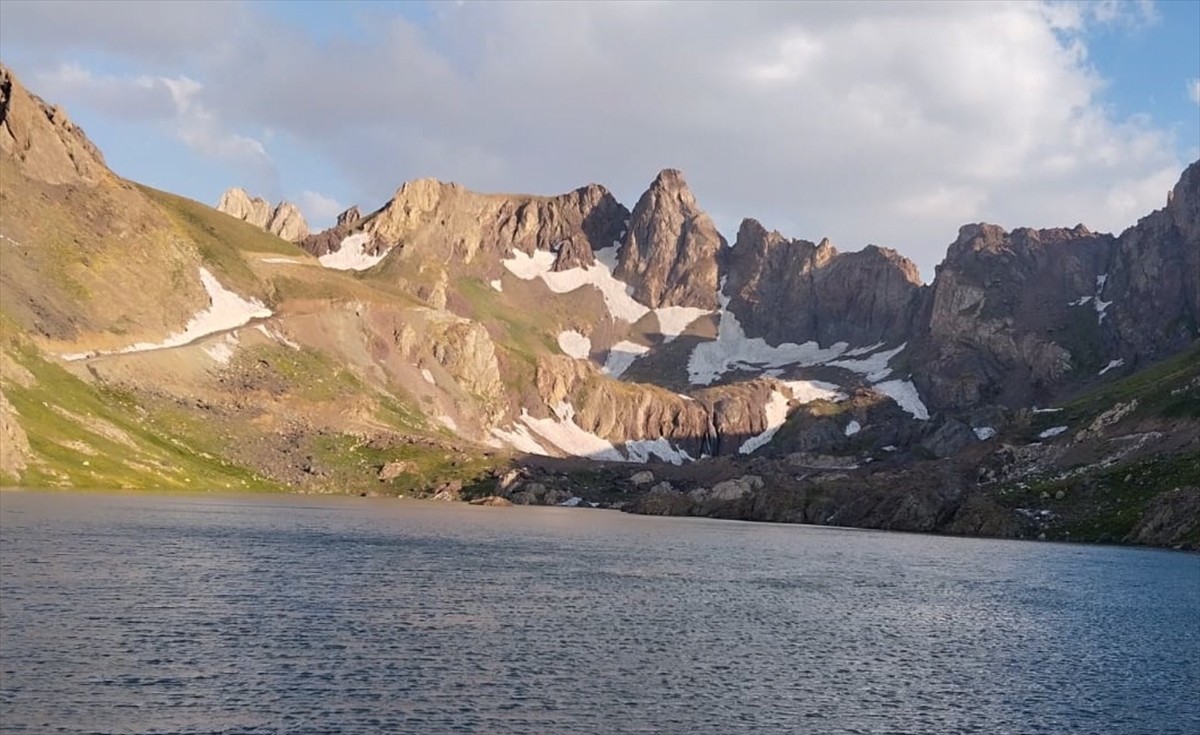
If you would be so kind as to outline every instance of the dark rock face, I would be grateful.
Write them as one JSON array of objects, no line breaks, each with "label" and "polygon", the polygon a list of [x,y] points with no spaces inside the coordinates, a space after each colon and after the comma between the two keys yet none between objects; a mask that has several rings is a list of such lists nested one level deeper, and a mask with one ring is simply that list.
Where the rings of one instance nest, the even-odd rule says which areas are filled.
[{"label": "dark rock face", "polygon": [[595,263],[593,252],[611,246],[621,238],[628,210],[616,200],[606,188],[593,184],[556,197],[507,202],[497,212],[493,229],[483,240],[494,242],[498,250],[513,249],[530,253],[536,250],[552,250],[559,254],[554,266],[556,272]]},{"label": "dark rock face", "polygon": [[1155,357],[1182,349],[1200,333],[1200,164],[1199,160],[1187,168],[1170,194],[1166,207],[1143,218],[1118,238],[1115,255],[1109,269],[1104,298],[1113,301],[1110,325],[1119,355],[1129,361],[1146,356]]},{"label": "dark rock face", "polygon": [[[1103,366],[1100,337],[1102,324],[1094,302],[1098,274],[1103,274],[1116,242],[1111,236],[1093,234],[1085,228],[1041,230],[1020,229],[1010,233],[992,224],[964,225],[938,270],[927,302],[915,351],[926,368],[915,375],[921,393],[936,407],[962,407],[995,402],[1010,406],[1029,405],[1048,392],[1084,359],[1097,369]],[[1094,299],[1079,304],[1084,296]]]},{"label": "dark rock face", "polygon": [[362,217],[361,213],[358,207],[354,205],[337,215],[336,222],[336,226],[343,226],[351,228],[358,224]]},{"label": "dark rock face", "polygon": [[1071,229],[1019,229],[1009,233],[992,224],[964,225],[939,268],[916,333],[914,353],[924,368],[913,375],[924,397],[936,408],[959,408],[992,403],[1014,407],[1031,405],[1071,379],[1090,379],[1114,359],[1130,364],[1160,358],[1188,346],[1200,333],[1200,161],[1189,166],[1170,196],[1169,206],[1146,217],[1119,237],[1091,232],[1081,225]]},{"label": "dark rock face", "polygon": [[652,308],[668,306],[684,306],[708,309],[717,309],[718,273],[726,242],[718,232],[710,217],[701,210],[679,171],[668,169],[661,172],[635,205],[620,253],[616,275],[631,285],[634,298]]},{"label": "dark rock face", "polygon": [[818,245],[802,240],[788,240],[775,231],[769,232],[754,219],[743,220],[728,260],[728,279],[724,290],[730,299],[729,306],[750,336],[761,336],[771,343],[816,341],[825,346],[841,340],[853,344],[898,343],[908,338],[923,288],[915,265],[892,250],[870,246],[859,252],[841,254],[825,239]]}]

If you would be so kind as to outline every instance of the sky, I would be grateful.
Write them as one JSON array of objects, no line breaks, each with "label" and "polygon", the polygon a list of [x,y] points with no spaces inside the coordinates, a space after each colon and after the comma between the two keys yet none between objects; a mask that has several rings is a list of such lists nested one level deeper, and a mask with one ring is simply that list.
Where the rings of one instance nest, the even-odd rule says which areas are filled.
[{"label": "sky", "polygon": [[830,238],[842,252],[873,244],[896,249],[916,262],[927,282],[962,224],[987,220],[1007,228],[1087,225],[1094,230],[1118,232],[1163,204],[1184,166],[1200,157],[1200,0],[1059,2],[408,2],[70,2],[5,0],[0,5],[0,57],[32,91],[66,108],[122,176],[213,204],[230,185],[297,204],[316,229],[353,203],[368,211],[384,204],[403,181],[430,176],[481,191],[555,194],[596,181],[631,208],[661,168],[680,168],[701,204],[731,243],[744,216],[795,239]]}]

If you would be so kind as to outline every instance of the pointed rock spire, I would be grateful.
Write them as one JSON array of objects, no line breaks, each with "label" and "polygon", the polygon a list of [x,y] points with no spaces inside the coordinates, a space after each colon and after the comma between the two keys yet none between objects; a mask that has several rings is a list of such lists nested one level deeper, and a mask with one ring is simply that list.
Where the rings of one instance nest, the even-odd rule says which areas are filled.
[{"label": "pointed rock spire", "polygon": [[717,309],[718,267],[725,243],[709,216],[700,209],[681,172],[665,168],[655,179],[634,208],[620,254],[616,274],[632,286],[634,297],[652,308],[667,306],[686,306],[710,309]]}]

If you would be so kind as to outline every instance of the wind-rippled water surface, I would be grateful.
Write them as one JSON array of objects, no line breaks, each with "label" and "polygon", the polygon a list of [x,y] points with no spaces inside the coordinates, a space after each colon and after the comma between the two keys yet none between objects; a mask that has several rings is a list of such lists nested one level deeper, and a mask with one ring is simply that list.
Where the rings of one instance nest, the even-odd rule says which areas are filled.
[{"label": "wind-rippled water surface", "polygon": [[945,538],[804,527],[631,516],[583,509],[485,508],[378,499],[111,497],[4,493],[0,500],[0,730],[9,733],[1140,733],[1196,735],[1200,724],[1200,556],[1156,551]]}]

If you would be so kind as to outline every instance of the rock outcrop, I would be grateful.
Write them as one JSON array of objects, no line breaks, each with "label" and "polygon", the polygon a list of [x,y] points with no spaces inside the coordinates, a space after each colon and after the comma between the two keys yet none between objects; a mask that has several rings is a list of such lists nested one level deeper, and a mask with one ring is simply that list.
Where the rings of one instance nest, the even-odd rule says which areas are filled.
[{"label": "rock outcrop", "polygon": [[818,244],[802,240],[789,240],[752,219],[743,220],[734,246],[729,252],[725,293],[730,299],[728,308],[736,314],[749,336],[761,336],[771,343],[816,341],[824,346],[840,341],[861,345],[902,342],[909,336],[920,302],[922,287],[916,265],[893,250],[870,246],[859,252],[840,254],[827,239]]},{"label": "rock outcrop", "polygon": [[594,263],[593,252],[610,245],[619,238],[628,211],[602,186],[592,184],[555,197],[491,195],[472,192],[457,184],[426,179],[405,183],[386,206],[361,222],[363,230],[386,247],[401,246],[414,257],[433,253],[441,259],[452,253],[466,263],[472,263],[482,251],[498,257],[509,257],[514,250],[530,254],[536,250],[555,251],[559,256],[554,268],[558,270]]},{"label": "rock outcrop", "polygon": [[635,206],[620,251],[616,275],[630,284],[634,298],[652,308],[676,306],[716,309],[718,305],[718,276],[726,241],[718,232],[710,217],[701,210],[680,171],[667,168],[659,174]]},{"label": "rock outcrop", "polygon": [[217,205],[217,210],[241,220],[291,242],[300,242],[309,236],[308,226],[301,212],[291,203],[284,201],[274,207],[266,200],[260,197],[252,197],[244,190],[237,186],[224,192]]},{"label": "rock outcrop", "polygon": [[1010,233],[990,223],[963,226],[938,270],[914,334],[914,356],[924,366],[913,378],[935,408],[962,408],[984,404],[1027,406],[1052,396],[1069,380],[1088,381],[1109,367],[1159,359],[1191,344],[1200,334],[1200,165],[1199,161],[1186,168],[1166,207],[1145,217],[1118,237],[1094,233],[1082,225],[1069,229],[1017,229]]},{"label": "rock outcrop", "polygon": [[27,177],[50,184],[93,184],[104,178],[112,178],[101,153],[78,126],[71,121],[61,107],[50,105],[26,90],[6,66],[0,65],[0,151],[13,159]]}]

